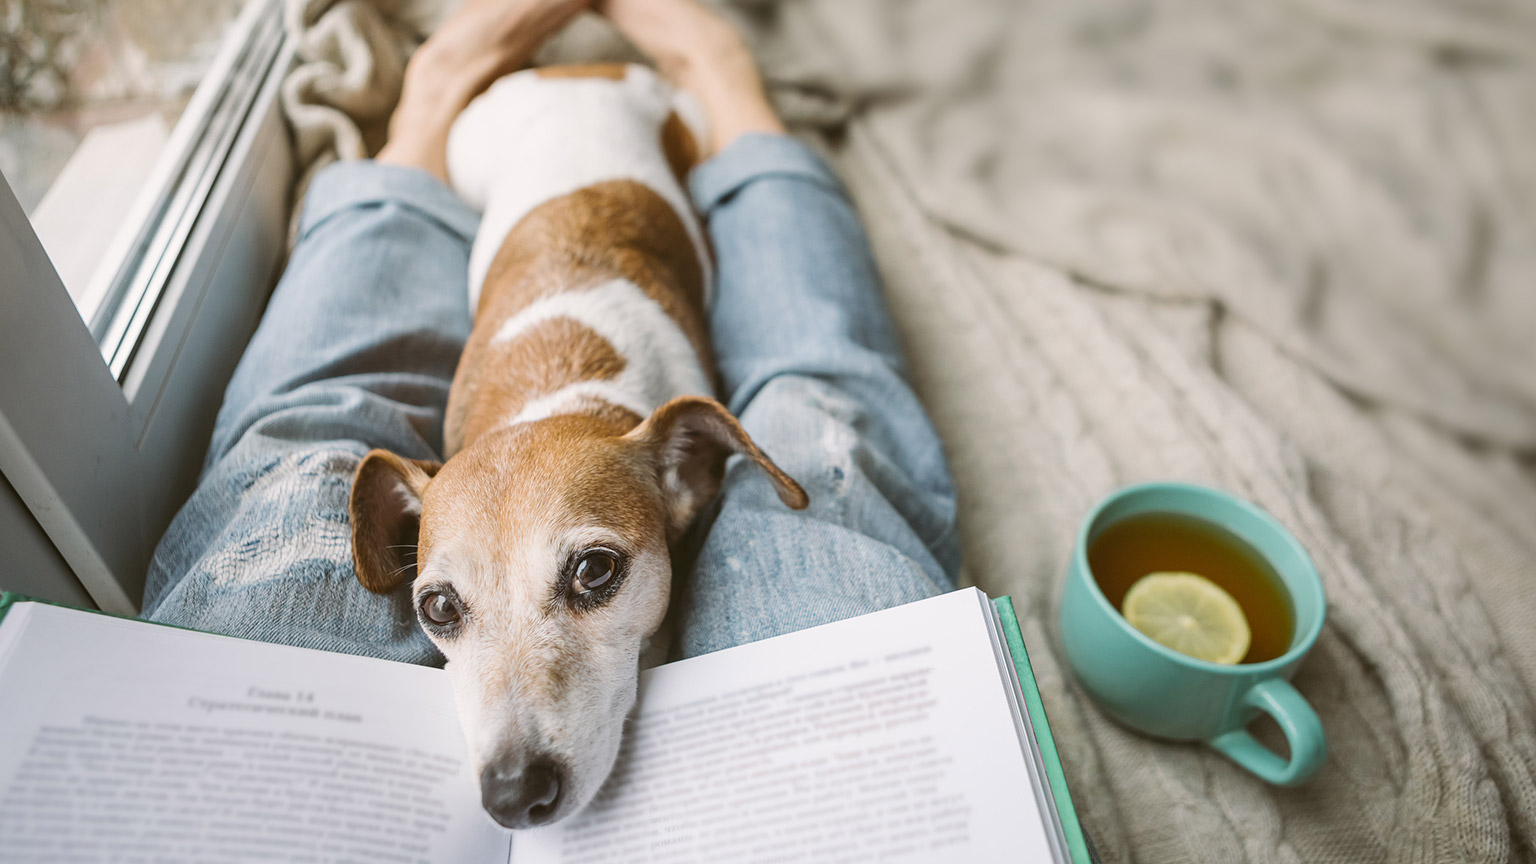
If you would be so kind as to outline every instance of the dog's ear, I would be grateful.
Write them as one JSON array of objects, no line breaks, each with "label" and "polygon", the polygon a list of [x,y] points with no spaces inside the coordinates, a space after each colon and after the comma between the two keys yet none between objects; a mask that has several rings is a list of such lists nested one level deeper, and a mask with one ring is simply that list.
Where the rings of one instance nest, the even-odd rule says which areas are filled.
[{"label": "dog's ear", "polygon": [[440,463],[406,459],[378,449],[370,451],[359,465],[354,478],[349,507],[353,537],[353,557],[356,574],[361,584],[371,592],[388,594],[402,583],[415,577],[422,496],[428,483],[441,467]]},{"label": "dog's ear", "polygon": [[757,464],[772,481],[781,500],[792,509],[804,509],[808,503],[808,497],[800,485],[773,462],[757,447],[736,419],[718,402],[709,398],[685,396],[670,400],[626,436],[644,446],[656,468],[667,510],[668,536],[672,541],[682,534],[698,514],[716,495],[722,482],[725,461],[732,454],[743,454]]}]

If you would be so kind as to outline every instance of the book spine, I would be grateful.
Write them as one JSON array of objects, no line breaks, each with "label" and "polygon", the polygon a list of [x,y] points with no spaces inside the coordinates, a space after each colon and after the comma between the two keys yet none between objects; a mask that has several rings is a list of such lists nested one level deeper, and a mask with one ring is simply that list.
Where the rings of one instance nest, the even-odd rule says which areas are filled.
[{"label": "book spine", "polygon": [[998,612],[1004,636],[1013,658],[1025,703],[1049,781],[1058,817],[1061,823],[1073,864],[1092,864],[1093,859],[1088,849],[1070,794],[1029,659],[1011,597],[1003,596],[992,600]]}]

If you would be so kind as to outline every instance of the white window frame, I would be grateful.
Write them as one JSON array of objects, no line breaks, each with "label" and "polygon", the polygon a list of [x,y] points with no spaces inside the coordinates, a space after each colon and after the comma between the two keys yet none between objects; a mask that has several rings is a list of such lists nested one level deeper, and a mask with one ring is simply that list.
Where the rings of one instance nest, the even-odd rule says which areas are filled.
[{"label": "white window frame", "polygon": [[145,229],[120,240],[113,289],[127,297],[116,316],[85,324],[7,183],[0,177],[0,473],[30,513],[31,520],[0,515],[0,544],[39,551],[28,560],[58,562],[67,572],[11,574],[0,563],[0,589],[24,589],[48,599],[75,600],[82,589],[100,609],[119,614],[137,613],[151,551],[196,482],[225,385],[259,318],[284,257],[293,167],[289,136],[278,105],[279,84],[293,60],[277,0],[253,0],[242,13],[179,124],[129,223]]}]

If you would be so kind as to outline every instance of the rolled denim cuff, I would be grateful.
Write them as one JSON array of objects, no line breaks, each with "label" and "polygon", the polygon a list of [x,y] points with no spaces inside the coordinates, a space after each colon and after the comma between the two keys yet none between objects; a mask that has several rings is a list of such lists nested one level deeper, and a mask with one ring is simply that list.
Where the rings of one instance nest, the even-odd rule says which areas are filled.
[{"label": "rolled denim cuff", "polygon": [[808,181],[820,185],[841,196],[847,195],[839,179],[818,155],[806,145],[786,134],[748,133],[739,137],[724,150],[698,166],[689,177],[690,191],[696,208],[707,217],[713,208],[746,185],[765,177],[789,177]]},{"label": "rolled denim cuff", "polygon": [[330,164],[315,175],[306,194],[299,232],[300,239],[332,215],[351,208],[389,203],[409,208],[419,212],[456,234],[468,245],[474,238],[481,217],[440,180],[424,170],[404,166],[378,163],[371,160],[347,160]]}]

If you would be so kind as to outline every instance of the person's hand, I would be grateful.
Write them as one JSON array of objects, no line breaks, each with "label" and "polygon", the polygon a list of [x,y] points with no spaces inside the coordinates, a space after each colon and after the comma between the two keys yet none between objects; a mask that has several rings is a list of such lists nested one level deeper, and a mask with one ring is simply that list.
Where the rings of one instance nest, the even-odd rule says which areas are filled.
[{"label": "person's hand", "polygon": [[446,143],[450,126],[461,111],[478,95],[499,78],[528,64],[539,44],[592,4],[590,0],[467,0],[415,51],[407,65],[401,98],[390,121],[388,140],[375,161],[422,168],[447,182]]},{"label": "person's hand", "polygon": [[732,25],[694,0],[599,0],[595,10],[609,18],[635,46],[652,58],[662,75],[684,90],[696,96],[708,114],[712,135],[705,156],[723,149],[738,137],[749,132],[784,133],[784,127],[769,103],[752,54]]}]

